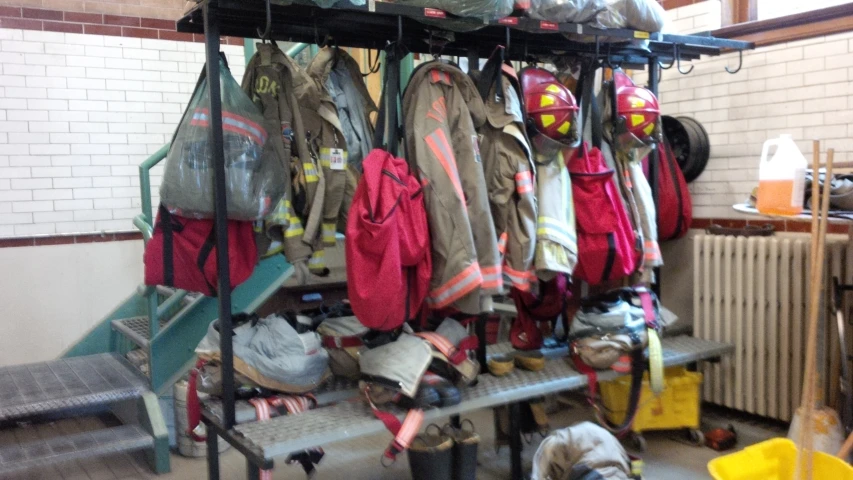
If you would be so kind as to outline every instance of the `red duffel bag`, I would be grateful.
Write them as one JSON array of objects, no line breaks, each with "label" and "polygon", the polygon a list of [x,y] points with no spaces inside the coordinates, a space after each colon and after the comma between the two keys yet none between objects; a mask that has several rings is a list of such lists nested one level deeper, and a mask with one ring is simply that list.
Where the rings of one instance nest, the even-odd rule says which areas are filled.
[{"label": "red duffel bag", "polygon": [[[212,296],[217,295],[217,268],[214,220],[190,219],[174,215],[161,205],[158,213],[153,236],[146,246],[144,254],[145,278],[145,285],[164,285]],[[252,222],[228,220],[228,247],[231,289],[249,279],[257,261],[257,252]]]},{"label": "red duffel bag", "polygon": [[606,167],[601,151],[597,148],[588,149],[585,143],[568,162],[568,167],[571,177],[577,227],[578,249],[578,261],[573,276],[593,285],[623,278],[634,272],[639,263],[642,250],[637,247],[637,241],[631,223],[613,179],[614,171]]}]

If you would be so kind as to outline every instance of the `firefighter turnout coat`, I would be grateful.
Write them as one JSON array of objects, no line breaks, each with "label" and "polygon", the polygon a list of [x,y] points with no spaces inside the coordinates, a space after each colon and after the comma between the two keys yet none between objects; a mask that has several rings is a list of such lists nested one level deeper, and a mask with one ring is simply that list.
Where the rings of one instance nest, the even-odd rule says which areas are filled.
[{"label": "firefighter turnout coat", "polygon": [[538,209],[537,238],[534,264],[537,277],[545,282],[553,279],[557,273],[572,274],[577,263],[578,247],[575,215],[571,181],[567,166],[568,155],[574,154],[575,149],[567,148],[552,155],[535,154]]},{"label": "firefighter turnout coat", "polygon": [[524,291],[530,291],[530,283],[533,278],[532,267],[536,242],[537,212],[535,175],[530,144],[525,132],[520,95],[520,89],[515,72],[510,65],[503,65],[502,95],[497,95],[497,85],[488,78],[480,78],[480,92],[489,92],[484,99],[487,120],[479,130],[481,141],[480,145],[492,216],[498,237],[498,248],[504,258],[503,273],[515,288]]},{"label": "firefighter turnout coat", "polygon": [[[294,90],[294,84],[289,59],[273,44],[257,43],[257,52],[248,65],[241,86],[263,113],[265,130],[280,133],[269,137],[280,160],[290,174],[285,180],[287,184],[287,192],[276,208],[263,220],[263,236],[275,242],[293,264],[306,263],[314,251],[314,240],[319,234],[324,189],[319,172],[310,155],[300,109]],[[319,207],[311,208],[315,203],[319,203]],[[269,253],[278,253],[273,249]],[[311,239],[305,243],[304,238]]]},{"label": "firefighter turnout coat", "polygon": [[464,313],[473,314],[489,309],[491,297],[502,289],[502,275],[495,228],[491,217],[477,129],[486,121],[485,107],[472,80],[456,66],[438,61],[420,65],[413,74],[404,95],[405,137],[409,163],[415,166],[424,190],[424,198],[430,230],[433,270],[427,302],[431,308],[452,307]]}]

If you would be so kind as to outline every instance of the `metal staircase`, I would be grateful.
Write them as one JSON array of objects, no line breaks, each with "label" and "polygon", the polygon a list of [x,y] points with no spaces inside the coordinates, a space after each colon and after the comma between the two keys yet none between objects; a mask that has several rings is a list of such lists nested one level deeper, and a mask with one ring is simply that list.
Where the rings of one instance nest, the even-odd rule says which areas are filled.
[{"label": "metal staircase", "polygon": [[[39,363],[0,368],[0,382],[7,387],[0,391],[0,426],[45,421],[110,411],[125,424],[92,431],[40,438],[0,447],[0,475],[16,473],[33,468],[100,455],[141,450],[146,450],[151,467],[156,472],[161,473],[169,471],[168,436],[155,395],[150,391],[147,379],[125,359],[113,352]],[[164,448],[168,455],[163,456],[156,453]]]},{"label": "metal staircase", "polygon": [[[0,434],[33,423],[45,426],[58,419],[109,413],[115,419],[104,428],[61,435],[44,435],[10,444],[0,443],[0,477],[36,467],[97,456],[145,449],[151,467],[155,473],[169,472],[169,442],[168,433],[158,400],[195,362],[194,349],[218,314],[217,299],[170,288],[140,285],[135,291],[55,361],[0,368]],[[232,305],[235,312],[251,312],[262,306],[292,274],[292,268],[281,255],[260,262],[252,276],[232,292]],[[139,166],[143,211],[132,222],[142,232],[145,243],[152,237],[154,221],[151,196],[150,170],[167,156],[168,144]],[[133,357],[146,359],[140,369],[126,358],[131,351]]]}]

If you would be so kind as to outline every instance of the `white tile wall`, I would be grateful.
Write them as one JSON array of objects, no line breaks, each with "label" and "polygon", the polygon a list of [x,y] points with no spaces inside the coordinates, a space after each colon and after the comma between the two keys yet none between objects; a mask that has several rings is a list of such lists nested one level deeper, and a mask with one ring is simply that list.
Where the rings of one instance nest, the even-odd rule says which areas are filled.
[{"label": "white tile wall", "polygon": [[[0,29],[0,237],[103,231],[132,231],[131,219],[141,210],[137,165],[169,141],[193,90],[204,61],[204,44],[198,43],[91,35]],[[245,63],[243,46],[222,45],[237,82],[242,78]],[[156,199],[162,168],[152,171],[152,185]]]},{"label": "white tile wall", "polygon": [[[758,179],[758,166],[763,142],[784,133],[793,135],[804,155],[810,159],[813,139],[822,140],[822,149],[835,148],[835,161],[853,161],[853,78],[853,32],[769,46],[743,53],[743,70],[733,76],[724,71],[725,66],[736,68],[739,56],[735,53],[694,61],[695,69],[688,75],[681,75],[674,69],[664,70],[659,88],[663,114],[692,117],[702,123],[709,134],[711,143],[711,158],[705,172],[690,185],[696,218],[740,218],[731,205],[745,201]],[[674,19],[690,18],[694,21],[705,13],[694,13],[709,8],[717,9],[716,0],[668,11]],[[693,25],[693,31],[711,30],[720,25],[719,18],[710,20],[710,25]],[[638,72],[634,77],[639,85],[647,82],[647,74]]]}]

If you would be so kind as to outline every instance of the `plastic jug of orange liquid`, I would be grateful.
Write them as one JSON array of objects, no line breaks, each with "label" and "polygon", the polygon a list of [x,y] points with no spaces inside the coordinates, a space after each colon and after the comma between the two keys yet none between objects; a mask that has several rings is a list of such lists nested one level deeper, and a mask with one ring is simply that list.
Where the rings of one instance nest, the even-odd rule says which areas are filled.
[{"label": "plastic jug of orange liquid", "polygon": [[[757,210],[762,213],[773,215],[796,215],[802,213],[804,200],[805,176],[807,161],[799,150],[791,135],[782,134],[778,139],[772,139],[764,142],[759,171],[759,187],[757,197]],[[776,149],[772,158],[768,158],[769,151],[774,145]]]}]

